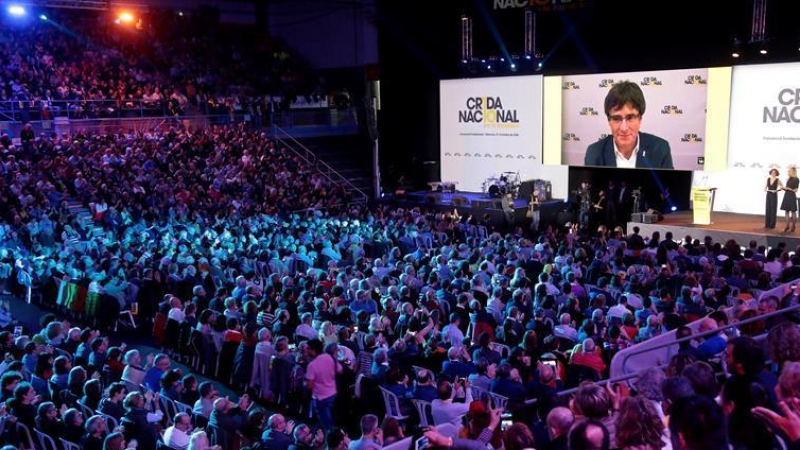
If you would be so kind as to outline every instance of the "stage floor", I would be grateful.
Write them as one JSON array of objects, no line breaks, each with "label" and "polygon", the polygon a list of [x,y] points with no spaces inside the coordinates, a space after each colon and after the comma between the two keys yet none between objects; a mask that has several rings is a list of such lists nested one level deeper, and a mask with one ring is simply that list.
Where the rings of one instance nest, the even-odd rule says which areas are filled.
[{"label": "stage floor", "polygon": [[800,229],[794,233],[783,233],[782,231],[785,226],[784,217],[778,217],[776,229],[764,229],[764,216],[721,212],[712,212],[712,225],[697,225],[692,223],[693,219],[693,211],[683,211],[664,215],[664,220],[657,223],[651,224],[629,222],[627,226],[628,233],[632,232],[633,226],[639,226],[642,236],[649,236],[655,231],[659,231],[663,239],[665,231],[672,231],[674,239],[681,240],[687,235],[702,241],[705,236],[711,236],[715,242],[724,242],[730,239],[735,239],[737,243],[746,247],[751,240],[755,240],[759,245],[764,245],[768,247],[775,247],[779,243],[783,241],[792,252],[800,243]]}]

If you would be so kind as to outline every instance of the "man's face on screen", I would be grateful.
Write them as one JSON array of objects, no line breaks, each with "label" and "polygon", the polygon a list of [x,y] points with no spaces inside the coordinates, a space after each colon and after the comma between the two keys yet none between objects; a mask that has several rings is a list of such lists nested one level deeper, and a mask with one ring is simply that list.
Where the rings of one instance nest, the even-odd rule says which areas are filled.
[{"label": "man's face on screen", "polygon": [[609,123],[615,143],[621,149],[632,149],[636,144],[641,122],[641,117],[638,110],[634,108],[629,104],[626,104],[620,108],[610,110]]}]

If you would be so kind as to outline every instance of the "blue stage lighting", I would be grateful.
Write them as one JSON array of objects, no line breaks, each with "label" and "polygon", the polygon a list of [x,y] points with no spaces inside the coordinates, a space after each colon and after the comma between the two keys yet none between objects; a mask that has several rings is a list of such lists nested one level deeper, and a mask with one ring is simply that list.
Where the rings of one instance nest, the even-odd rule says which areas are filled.
[{"label": "blue stage lighting", "polygon": [[510,67],[513,69],[514,69],[516,68],[516,64],[514,64],[512,63]]},{"label": "blue stage lighting", "polygon": [[531,56],[530,55],[526,55],[525,58],[527,60],[531,60]]},{"label": "blue stage lighting", "polygon": [[676,206],[672,206],[671,209],[672,213],[673,212],[677,211],[677,207]]},{"label": "blue stage lighting", "polygon": [[43,21],[47,21],[48,19],[48,17],[44,14],[42,14],[38,17]]}]

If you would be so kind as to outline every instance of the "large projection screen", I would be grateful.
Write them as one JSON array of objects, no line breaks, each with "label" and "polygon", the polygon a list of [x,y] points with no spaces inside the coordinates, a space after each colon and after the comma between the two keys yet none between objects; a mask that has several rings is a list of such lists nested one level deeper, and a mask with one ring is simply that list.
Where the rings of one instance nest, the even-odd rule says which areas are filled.
[{"label": "large projection screen", "polygon": [[521,180],[531,179],[540,172],[542,149],[542,98],[543,76],[515,76],[489,78],[454,80],[444,80],[440,82],[440,135],[441,181],[457,182],[457,190],[480,192],[485,190],[485,181],[508,172],[519,173]]},{"label": "large projection screen", "polygon": [[734,67],[732,88],[728,160],[728,168],[749,168],[762,169],[765,178],[769,167],[785,168],[790,165],[800,165],[800,101],[800,63],[741,66]]},{"label": "large projection screen", "polygon": [[652,134],[664,139],[669,143],[674,169],[685,170],[702,170],[704,161],[707,103],[709,72],[707,68],[675,70],[602,74],[572,75],[562,77],[562,153],[561,164],[582,166],[589,145],[607,137],[611,132],[604,108],[605,97],[612,86],[622,81],[634,82],[641,87],[645,98],[646,109],[641,121],[640,132]]}]

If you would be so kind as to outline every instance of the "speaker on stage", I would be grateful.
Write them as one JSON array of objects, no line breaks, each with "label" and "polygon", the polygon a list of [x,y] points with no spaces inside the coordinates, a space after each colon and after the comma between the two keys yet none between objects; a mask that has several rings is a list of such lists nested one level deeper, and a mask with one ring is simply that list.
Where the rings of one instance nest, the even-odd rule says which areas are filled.
[{"label": "speaker on stage", "polygon": [[468,206],[467,205],[468,201],[466,196],[460,195],[453,195],[452,198],[452,202],[453,206],[460,207]]},{"label": "speaker on stage", "polygon": [[630,218],[630,222],[637,223],[642,223],[643,221],[643,213],[632,213]]}]

